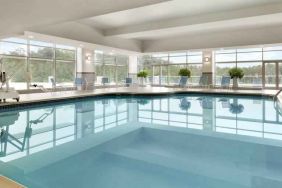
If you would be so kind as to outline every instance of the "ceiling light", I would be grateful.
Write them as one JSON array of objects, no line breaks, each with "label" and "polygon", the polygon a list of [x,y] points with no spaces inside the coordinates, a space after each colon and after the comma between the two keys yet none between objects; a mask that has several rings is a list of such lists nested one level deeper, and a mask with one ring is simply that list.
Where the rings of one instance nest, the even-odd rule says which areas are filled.
[{"label": "ceiling light", "polygon": [[28,36],[29,39],[33,39],[35,37],[31,35]]},{"label": "ceiling light", "polygon": [[86,60],[87,61],[91,61],[91,54],[86,54],[85,58]]}]

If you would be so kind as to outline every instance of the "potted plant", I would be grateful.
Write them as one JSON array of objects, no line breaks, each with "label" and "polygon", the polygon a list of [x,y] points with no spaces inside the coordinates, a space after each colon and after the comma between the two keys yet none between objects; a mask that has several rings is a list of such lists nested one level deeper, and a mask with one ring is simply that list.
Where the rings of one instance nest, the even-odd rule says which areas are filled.
[{"label": "potted plant", "polygon": [[137,75],[137,77],[141,79],[141,85],[144,86],[145,82],[146,77],[147,79],[148,73],[148,72],[144,70],[142,71],[140,71]]},{"label": "potted plant", "polygon": [[233,87],[234,89],[238,88],[238,78],[241,79],[244,77],[244,73],[242,69],[238,68],[234,67],[236,68],[233,68],[229,70],[229,74],[231,78],[232,80],[233,78]]},{"label": "potted plant", "polygon": [[180,79],[180,83],[178,83],[182,86],[185,86],[187,82],[188,78],[192,77],[191,76],[191,72],[190,70],[186,68],[181,68],[183,69],[180,69],[178,74],[181,78]]},{"label": "potted plant", "polygon": [[180,76],[184,76],[189,78],[191,75],[191,71],[190,70],[186,68],[182,68],[181,70],[180,68],[178,75]]},{"label": "potted plant", "polygon": [[148,72],[144,70],[142,71],[140,71],[137,75],[138,79],[139,77],[141,81],[141,85],[144,86],[145,84],[145,79],[147,78],[148,74]]}]

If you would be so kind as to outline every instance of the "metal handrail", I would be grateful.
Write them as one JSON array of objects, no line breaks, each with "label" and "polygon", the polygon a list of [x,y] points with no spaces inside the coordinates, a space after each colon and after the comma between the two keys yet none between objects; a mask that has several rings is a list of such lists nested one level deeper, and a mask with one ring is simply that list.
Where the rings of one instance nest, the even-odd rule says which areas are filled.
[{"label": "metal handrail", "polygon": [[282,117],[282,105],[281,108],[278,104],[279,101],[275,100],[277,101],[274,101],[274,107],[281,117]]},{"label": "metal handrail", "polygon": [[282,89],[280,89],[276,94],[274,97],[274,99],[275,101],[282,92]]}]

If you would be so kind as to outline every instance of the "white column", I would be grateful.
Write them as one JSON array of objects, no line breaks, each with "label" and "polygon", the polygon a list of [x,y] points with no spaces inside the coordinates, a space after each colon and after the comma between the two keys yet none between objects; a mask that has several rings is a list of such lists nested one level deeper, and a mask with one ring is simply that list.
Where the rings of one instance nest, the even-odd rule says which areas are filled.
[{"label": "white column", "polygon": [[209,84],[212,84],[213,82],[213,52],[210,50],[205,50],[207,51],[203,51],[203,62],[202,73],[209,76]]},{"label": "white column", "polygon": [[87,90],[89,85],[91,88],[94,84],[95,76],[94,63],[93,50],[86,49],[82,48],[79,48],[77,51],[77,70],[76,77],[79,78],[85,79],[87,83],[88,84],[83,87],[80,89],[85,89],[87,85]]},{"label": "white column", "polygon": [[137,82],[137,78],[138,66],[138,56],[136,55],[131,55],[129,56],[128,71],[128,76],[132,78],[133,80],[133,82]]},{"label": "white column", "polygon": [[136,75],[138,70],[138,56],[136,55],[130,55],[129,58],[129,63],[128,67],[129,65],[129,69],[128,71],[129,75],[133,75],[132,74]]}]

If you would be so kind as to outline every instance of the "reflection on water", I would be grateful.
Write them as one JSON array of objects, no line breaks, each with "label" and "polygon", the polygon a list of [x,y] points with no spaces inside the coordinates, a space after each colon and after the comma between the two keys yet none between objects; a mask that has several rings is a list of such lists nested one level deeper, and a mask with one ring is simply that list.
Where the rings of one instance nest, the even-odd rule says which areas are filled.
[{"label": "reflection on water", "polygon": [[143,122],[153,124],[159,124],[169,126],[183,127],[195,129],[244,135],[276,139],[282,140],[282,117],[275,108],[275,104],[271,99],[261,98],[232,97],[212,96],[181,95],[158,97],[143,97],[99,98],[99,99],[34,108],[16,111],[0,112],[0,156],[2,161],[8,161],[19,158],[50,148],[85,137],[91,134],[95,134],[117,126],[129,125],[133,125],[137,122]]},{"label": "reflection on water", "polygon": [[102,99],[101,100],[89,101],[58,105],[18,111],[0,112],[0,130],[1,128],[0,140],[0,160],[4,161],[8,161],[28,155],[65,143],[84,137],[90,134],[94,134],[116,126],[126,124],[128,121],[128,104],[125,99],[118,100]]},{"label": "reflection on water", "polygon": [[282,117],[279,113],[279,110],[274,109],[274,103],[271,99],[261,98],[254,98],[254,99],[243,97],[207,97],[184,96],[180,97],[173,97],[154,99],[145,105],[138,105],[138,121],[148,123],[191,128],[196,129],[208,130],[227,133],[252,136],[282,140]]}]

